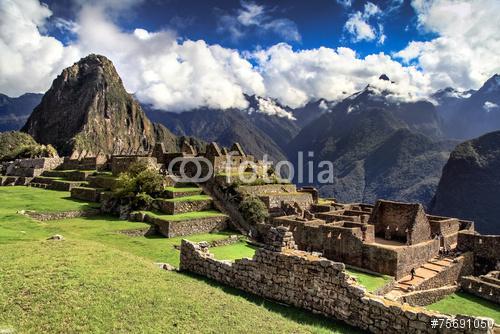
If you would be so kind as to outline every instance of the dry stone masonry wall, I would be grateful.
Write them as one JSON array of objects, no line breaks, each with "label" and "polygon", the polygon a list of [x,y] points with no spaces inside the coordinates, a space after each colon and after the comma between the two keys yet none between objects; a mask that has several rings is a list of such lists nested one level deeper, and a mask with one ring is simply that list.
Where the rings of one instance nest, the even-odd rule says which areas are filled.
[{"label": "dry stone masonry wall", "polygon": [[[272,249],[258,249],[253,259],[243,259],[232,262],[216,260],[209,251],[208,243],[195,244],[183,239],[181,246],[181,254],[180,269],[205,276],[227,285],[261,296],[279,301],[344,321],[349,324],[376,333],[438,333],[447,331],[431,328],[431,319],[454,320],[451,316],[434,313],[421,308],[386,300],[366,292],[346,271],[343,263],[334,262],[324,258],[314,256],[309,253],[286,248],[286,245],[293,246],[293,240],[284,239],[282,245],[277,245],[279,240],[274,240]],[[473,332],[476,333],[492,333],[491,328]],[[453,333],[473,333],[470,330],[454,330]],[[456,316],[456,319],[475,319],[467,316]],[[273,251],[281,248],[281,252]]]}]

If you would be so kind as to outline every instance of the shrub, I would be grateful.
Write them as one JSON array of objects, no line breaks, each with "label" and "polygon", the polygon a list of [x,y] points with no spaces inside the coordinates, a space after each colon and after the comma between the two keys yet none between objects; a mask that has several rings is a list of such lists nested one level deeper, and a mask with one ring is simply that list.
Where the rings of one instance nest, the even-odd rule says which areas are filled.
[{"label": "shrub", "polygon": [[255,224],[264,222],[269,216],[267,208],[263,202],[259,198],[255,196],[247,196],[242,201],[239,206],[239,210],[245,220],[251,224]]},{"label": "shrub", "polygon": [[164,178],[153,167],[141,162],[137,162],[132,164],[131,164],[127,171],[120,174],[116,183],[113,189],[114,197],[122,199],[129,199],[133,207],[136,209],[149,207],[153,201],[153,197],[158,195],[164,191]]}]

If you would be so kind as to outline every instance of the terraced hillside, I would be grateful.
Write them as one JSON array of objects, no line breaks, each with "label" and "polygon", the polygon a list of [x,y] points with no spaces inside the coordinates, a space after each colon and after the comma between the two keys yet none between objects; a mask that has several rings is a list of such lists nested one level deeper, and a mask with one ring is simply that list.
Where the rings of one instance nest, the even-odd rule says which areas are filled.
[{"label": "terraced hillside", "polygon": [[[0,187],[0,270],[0,328],[12,329],[19,333],[118,332],[225,332],[229,329],[241,333],[271,333],[282,332],[305,333],[357,333],[354,329],[325,318],[290,307],[285,307],[193,276],[158,269],[154,262],[167,262],[177,266],[179,253],[174,246],[180,244],[181,238],[148,238],[130,231],[145,230],[148,226],[142,223],[124,221],[110,216],[99,216],[39,222],[17,212],[23,210],[46,212],[88,209],[88,203],[71,199],[68,192],[19,187]],[[221,259],[238,256],[244,244],[238,243],[233,246],[215,247],[221,250]],[[188,236],[191,241],[212,241],[228,238],[227,232]],[[45,239],[54,234],[64,235],[64,241],[50,241]]]}]

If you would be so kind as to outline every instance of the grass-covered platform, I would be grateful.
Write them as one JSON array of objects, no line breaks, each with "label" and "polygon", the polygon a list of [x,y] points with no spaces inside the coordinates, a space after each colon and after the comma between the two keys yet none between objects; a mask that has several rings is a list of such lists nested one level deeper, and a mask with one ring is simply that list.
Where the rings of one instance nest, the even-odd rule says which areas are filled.
[{"label": "grass-covered platform", "polygon": [[482,316],[489,317],[495,320],[495,323],[500,323],[500,305],[494,303],[464,292],[458,292],[448,296],[445,298],[437,302],[425,307],[431,310],[438,311],[447,314],[465,314],[473,316]]},{"label": "grass-covered platform", "polygon": [[[357,333],[355,329],[292,307],[287,307],[228,288],[196,276],[160,270],[153,262],[167,262],[178,266],[179,254],[174,246],[180,244],[181,238],[161,238],[125,235],[124,230],[145,229],[149,225],[119,220],[107,216],[38,222],[16,212],[23,210],[46,212],[80,210],[92,207],[87,203],[71,199],[68,192],[52,191],[23,187],[0,187],[0,329],[11,329],[18,333],[118,333],[225,333],[229,332],[254,333]],[[213,248],[221,259],[241,258],[248,250],[245,243]],[[210,241],[228,237],[228,232],[189,236],[192,241]],[[47,241],[47,237],[56,234],[64,235],[65,241]]]}]

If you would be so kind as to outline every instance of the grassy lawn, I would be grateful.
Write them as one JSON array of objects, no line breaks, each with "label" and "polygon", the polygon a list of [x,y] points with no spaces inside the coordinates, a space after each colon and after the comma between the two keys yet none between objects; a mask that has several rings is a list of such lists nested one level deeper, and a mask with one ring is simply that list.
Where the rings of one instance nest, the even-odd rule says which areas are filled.
[{"label": "grassy lawn", "polygon": [[244,258],[252,258],[256,251],[257,247],[251,245],[244,241],[242,241],[231,245],[223,246],[210,249],[210,252],[214,254],[215,258],[221,260],[234,260]]},{"label": "grassy lawn", "polygon": [[193,219],[205,218],[225,216],[226,215],[218,211],[212,210],[208,210],[204,211],[198,211],[183,213],[172,215],[163,214],[155,212],[149,211],[145,211],[143,212],[154,217],[159,218],[166,220],[173,221],[179,221]]},{"label": "grassy lawn", "polygon": [[208,195],[190,195],[192,196],[187,196],[179,197],[171,199],[165,199],[165,201],[172,202],[194,201],[200,201],[211,200],[212,198]]},{"label": "grassy lawn", "polygon": [[201,188],[197,187],[165,187],[166,192],[167,191],[174,192],[200,192],[201,190]]},{"label": "grassy lawn", "polygon": [[448,296],[445,298],[433,304],[426,306],[428,309],[441,312],[447,314],[461,314],[475,316],[485,316],[494,319],[496,324],[500,323],[500,305],[488,301],[467,293],[462,292],[458,292]]},{"label": "grassy lawn", "polygon": [[356,277],[358,282],[366,288],[368,292],[373,292],[382,287],[390,281],[392,276],[371,274],[360,271],[352,267],[346,267],[346,271],[353,276]]},{"label": "grassy lawn", "polygon": [[[0,187],[0,329],[12,328],[17,333],[218,333],[240,332],[245,333],[356,333],[354,329],[323,317],[290,307],[285,307],[193,275],[159,270],[152,262],[168,262],[178,266],[178,252],[173,246],[180,243],[181,238],[160,238],[132,237],[118,232],[122,230],[145,229],[146,224],[123,221],[110,217],[77,218],[57,221],[38,222],[15,212],[24,209],[43,211],[65,211],[87,208],[88,204],[70,199],[68,193],[21,187]],[[236,244],[221,250],[219,256],[226,258],[247,256],[249,251],[244,245]],[[233,232],[188,236],[191,241],[213,240],[225,237]],[[47,241],[46,238],[56,233],[64,235],[65,241]]]}]

